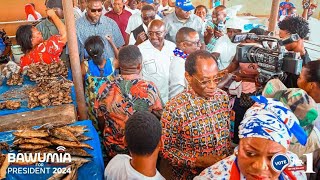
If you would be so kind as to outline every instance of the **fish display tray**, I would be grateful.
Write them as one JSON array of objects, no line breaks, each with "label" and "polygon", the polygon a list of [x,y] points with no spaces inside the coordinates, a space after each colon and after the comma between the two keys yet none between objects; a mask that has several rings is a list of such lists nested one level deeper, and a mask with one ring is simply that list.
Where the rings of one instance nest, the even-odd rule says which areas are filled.
[{"label": "fish display tray", "polygon": [[[104,164],[98,134],[93,125],[91,120],[87,120],[83,121],[78,121],[69,125],[77,125],[86,126],[89,131],[84,133],[84,135],[92,138],[93,139],[84,142],[89,145],[93,147],[93,150],[84,148],[91,156],[92,154],[91,162],[89,162],[80,167],[78,171],[78,180],[102,180],[104,171]],[[45,180],[52,176],[54,169],[60,168],[64,166],[53,166],[52,164],[44,163],[43,166],[30,165],[28,166],[20,166],[12,165],[8,166],[6,178],[8,180],[30,180],[28,179],[37,180]],[[0,142],[6,142],[10,145],[12,145],[14,138],[13,131],[8,131],[4,132],[0,132]],[[48,171],[45,172],[43,171],[39,173],[27,173],[22,171],[24,167],[28,172],[30,169],[41,168],[48,168]],[[8,172],[9,168],[20,168],[23,173],[18,173]],[[14,153],[18,153],[15,150]]]}]

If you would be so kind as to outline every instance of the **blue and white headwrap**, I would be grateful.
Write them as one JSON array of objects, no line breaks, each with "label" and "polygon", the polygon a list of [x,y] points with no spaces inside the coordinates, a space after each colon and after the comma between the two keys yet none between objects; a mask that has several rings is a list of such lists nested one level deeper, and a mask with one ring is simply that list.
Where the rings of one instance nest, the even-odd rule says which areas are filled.
[{"label": "blue and white headwrap", "polygon": [[251,98],[256,102],[253,106],[246,111],[244,118],[239,127],[239,139],[243,138],[254,137],[262,138],[274,141],[280,144],[288,149],[293,134],[297,138],[300,144],[305,145],[307,141],[307,135],[299,124],[297,117],[293,113],[293,112],[284,106],[281,102],[261,96],[252,96]]}]

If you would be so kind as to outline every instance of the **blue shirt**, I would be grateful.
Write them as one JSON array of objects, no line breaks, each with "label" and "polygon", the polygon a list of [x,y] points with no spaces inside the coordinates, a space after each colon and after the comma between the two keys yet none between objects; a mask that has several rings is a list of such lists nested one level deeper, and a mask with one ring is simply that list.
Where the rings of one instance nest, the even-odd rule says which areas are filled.
[{"label": "blue shirt", "polygon": [[112,74],[113,72],[113,68],[111,60],[109,59],[106,60],[106,64],[105,64],[104,68],[100,68],[98,65],[94,64],[93,60],[91,59],[89,60],[88,61],[88,73],[87,71],[86,76],[90,74],[90,76],[101,77],[106,77]]}]

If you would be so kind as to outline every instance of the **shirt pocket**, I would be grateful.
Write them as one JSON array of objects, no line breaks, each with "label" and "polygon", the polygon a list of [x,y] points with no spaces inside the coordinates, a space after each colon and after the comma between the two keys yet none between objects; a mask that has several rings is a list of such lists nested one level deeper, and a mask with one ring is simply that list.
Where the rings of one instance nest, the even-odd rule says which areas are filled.
[{"label": "shirt pocket", "polygon": [[153,75],[157,74],[157,68],[156,63],[154,59],[150,59],[152,60],[145,61],[143,64],[145,71],[148,75]]}]

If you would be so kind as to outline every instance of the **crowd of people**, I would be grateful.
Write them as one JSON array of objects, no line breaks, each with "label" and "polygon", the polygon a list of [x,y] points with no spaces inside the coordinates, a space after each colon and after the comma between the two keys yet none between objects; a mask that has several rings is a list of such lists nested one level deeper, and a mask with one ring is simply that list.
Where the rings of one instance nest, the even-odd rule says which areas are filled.
[{"label": "crowd of people", "polygon": [[[300,75],[286,73],[282,76],[264,83],[258,82],[259,64],[252,62],[242,62],[237,59],[236,50],[238,43],[234,43],[230,40],[236,34],[245,32],[244,25],[238,22],[236,17],[229,17],[225,6],[221,5],[216,6],[211,14],[205,5],[194,7],[191,0],[161,0],[79,0],[74,9],[78,42],[88,115],[99,133],[102,142],[105,165],[105,179],[261,179],[307,179],[307,174],[301,169],[293,171],[286,169],[278,171],[273,168],[271,159],[279,153],[287,156],[291,162],[289,167],[303,166],[298,160],[306,161],[303,154],[318,152],[320,147],[320,99],[317,95],[320,91],[320,60],[309,58],[304,42],[310,32],[308,20],[296,15],[285,16],[279,23],[279,38],[285,40],[295,34],[297,38],[285,45],[285,50],[296,52],[303,61],[303,68]],[[70,67],[67,40],[67,36],[61,0],[46,0],[47,17],[35,26],[29,25],[21,25],[16,32],[16,39],[24,54],[20,61],[21,69],[27,68],[30,64],[39,62],[52,63],[63,61]],[[260,28],[252,28],[249,33],[267,36],[268,32]],[[31,9],[27,19],[33,17],[36,21],[34,7],[26,6],[26,10]],[[250,43],[259,46],[259,42],[248,38],[240,44]],[[318,163],[320,157],[314,156],[314,163]],[[313,6],[305,7],[306,11]],[[1,59],[7,58],[2,54]]]}]

